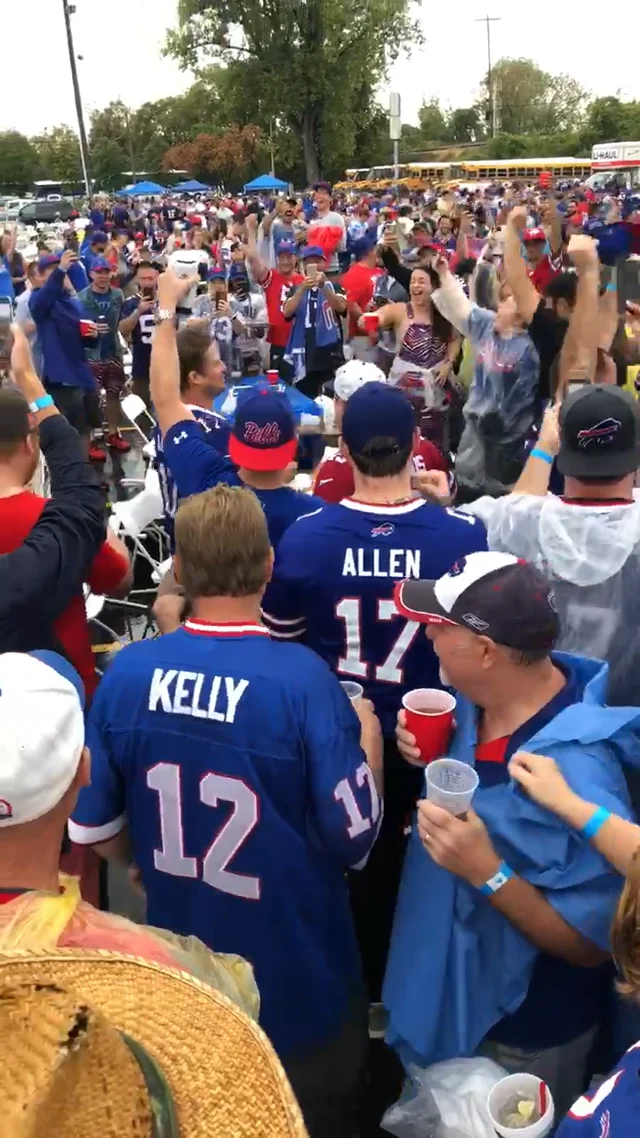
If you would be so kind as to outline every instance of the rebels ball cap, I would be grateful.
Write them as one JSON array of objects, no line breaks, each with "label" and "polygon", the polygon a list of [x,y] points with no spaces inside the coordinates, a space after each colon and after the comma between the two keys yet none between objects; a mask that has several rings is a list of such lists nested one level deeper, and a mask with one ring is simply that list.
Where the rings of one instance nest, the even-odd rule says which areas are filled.
[{"label": "rebels ball cap", "polygon": [[583,388],[569,395],[562,404],[559,419],[561,434],[561,443],[557,461],[558,468],[562,474],[577,478],[620,478],[636,470],[640,463],[638,405],[630,393],[614,386],[585,384]]},{"label": "rebels ball cap", "polygon": [[294,459],[297,451],[297,439],[294,416],[287,398],[273,391],[270,386],[259,384],[239,399],[229,442],[229,456],[236,465],[255,471],[276,471],[285,469]]},{"label": "rebels ball cap", "polygon": [[560,627],[550,581],[531,564],[508,554],[496,552],[476,552],[461,558],[445,575],[434,581],[408,579],[397,583],[394,593],[395,604],[400,614],[410,620],[425,624],[464,627],[501,645],[522,651],[551,651],[559,635]]}]

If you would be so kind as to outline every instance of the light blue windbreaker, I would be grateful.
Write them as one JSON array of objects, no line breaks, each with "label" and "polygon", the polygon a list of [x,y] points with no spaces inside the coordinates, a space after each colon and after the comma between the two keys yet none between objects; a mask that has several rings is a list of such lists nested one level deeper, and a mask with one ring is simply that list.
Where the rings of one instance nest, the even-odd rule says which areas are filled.
[{"label": "light blue windbreaker", "polygon": [[[537,951],[473,886],[436,865],[425,851],[414,827],[409,843],[397,907],[383,998],[391,1016],[387,1041],[396,1047],[405,1063],[410,1060],[422,1066],[450,1058],[472,1056],[493,1025],[518,1008],[527,992]],[[543,891],[548,901],[571,926],[606,951],[609,946],[609,930],[623,880],[584,838],[534,802],[513,782],[476,791],[472,805],[487,826],[496,851],[516,873]],[[582,700],[565,709],[520,748],[553,757],[575,792],[625,818],[632,817],[620,759],[640,765],[640,708],[604,707],[608,667],[597,660],[555,652],[554,659],[572,674]],[[476,707],[458,694],[457,727],[450,755],[474,766],[477,737]]]}]

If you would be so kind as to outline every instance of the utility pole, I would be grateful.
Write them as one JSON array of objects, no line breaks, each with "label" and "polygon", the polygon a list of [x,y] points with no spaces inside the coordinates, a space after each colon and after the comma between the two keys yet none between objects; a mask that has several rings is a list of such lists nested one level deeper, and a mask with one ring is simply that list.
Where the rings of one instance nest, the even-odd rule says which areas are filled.
[{"label": "utility pole", "polygon": [[390,137],[393,143],[394,184],[397,184],[399,177],[399,141],[401,137],[401,105],[400,94],[396,92],[390,93],[389,115]]},{"label": "utility pole", "polygon": [[500,18],[491,17],[487,14],[486,16],[475,20],[474,22],[481,22],[486,24],[488,69],[487,72],[487,87],[489,96],[490,118],[490,124],[491,136],[495,138],[496,132],[496,105],[492,71],[491,50],[491,35],[490,24],[493,22],[500,22]]},{"label": "utility pole", "polygon": [[67,0],[62,0],[72,81],[74,93],[74,98],[77,116],[82,168],[87,197],[91,199],[91,184],[89,174],[88,149],[83,117],[83,112],[77,71],[70,16],[75,13],[75,5],[70,5]]}]

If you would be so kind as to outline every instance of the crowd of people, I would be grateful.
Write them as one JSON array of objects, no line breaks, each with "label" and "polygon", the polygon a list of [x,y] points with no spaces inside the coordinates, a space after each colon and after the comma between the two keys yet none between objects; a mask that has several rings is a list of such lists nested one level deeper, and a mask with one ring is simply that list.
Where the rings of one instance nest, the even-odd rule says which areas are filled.
[{"label": "crowd of people", "polygon": [[[515,185],[350,197],[322,182],[304,196],[94,201],[54,248],[49,240],[27,264],[9,231],[1,254],[16,306],[10,373],[0,391],[0,1003],[8,1055],[1,1060],[9,1134],[169,1138],[222,1134],[370,1138],[412,1074],[444,1059],[490,1057],[506,1072],[530,1072],[548,1085],[559,1138],[634,1138],[640,1116],[640,781],[640,695],[637,691],[640,421],[634,377],[640,358],[640,297],[623,293],[620,265],[640,241],[640,200],[571,187]],[[130,546],[108,526],[101,470],[108,453],[130,451],[120,400],[131,389],[156,423],[148,453],[159,474],[171,561],[153,606],[159,634],[122,648],[98,683],[82,589],[122,599],[134,586]],[[429,798],[429,766],[403,701],[415,689],[453,693],[456,713],[442,753],[475,770],[472,804],[458,815]],[[146,901],[146,926],[125,920],[91,884],[98,860],[125,873]],[[96,1110],[80,1113],[98,1073],[105,1091]]]}]

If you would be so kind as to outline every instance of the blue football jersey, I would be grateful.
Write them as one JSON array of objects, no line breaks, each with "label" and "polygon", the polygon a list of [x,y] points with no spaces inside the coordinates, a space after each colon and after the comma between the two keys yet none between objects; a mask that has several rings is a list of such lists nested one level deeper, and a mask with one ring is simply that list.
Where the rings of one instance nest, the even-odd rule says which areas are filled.
[{"label": "blue football jersey", "polygon": [[[142,314],[132,330],[130,341],[132,357],[132,365],[131,374],[133,379],[149,379],[152,338],[154,329],[154,311]],[[125,300],[120,315],[120,321],[132,315],[140,305],[140,297],[134,296]]]},{"label": "blue football jersey", "polygon": [[[245,485],[232,462],[207,446],[201,432],[193,421],[186,420],[173,426],[166,434],[164,441],[164,451],[165,461],[175,481],[180,499],[199,493],[220,483],[241,487]],[[322,507],[324,502],[315,496],[299,492],[287,485],[272,489],[261,489],[251,488],[261,503],[266,517],[271,545],[276,548],[285,530],[300,517]]]},{"label": "blue football jersey", "polygon": [[89,715],[86,739],[92,755],[91,785],[82,790],[69,828],[72,840],[88,845],[114,837],[128,821],[133,859],[140,869],[147,897],[149,923],[185,935],[194,934],[217,951],[240,954],[253,964],[261,997],[261,1023],[281,1054],[289,1054],[333,1039],[349,1016],[349,1005],[360,986],[359,963],[344,874],[364,861],[376,837],[381,807],[361,745],[359,719],[325,662],[301,645],[275,643],[262,625],[213,625],[191,619],[176,633],[134,644],[119,653],[101,683]]},{"label": "blue football jersey", "polygon": [[[187,496],[180,493],[165,457],[166,443],[158,427],[155,428],[154,437],[156,451],[155,466],[158,472],[164,512],[165,528],[173,550],[173,524],[180,497]],[[195,405],[188,405],[197,423],[196,429],[204,443],[219,455],[226,456],[228,451],[228,443],[230,428],[225,418],[217,413]]]},{"label": "blue football jersey", "polygon": [[626,1052],[619,1066],[597,1089],[593,1094],[583,1096],[576,1102],[560,1124],[556,1132],[557,1138],[630,1138],[638,1133],[640,1114],[640,1041]]},{"label": "blue football jersey", "polygon": [[469,525],[468,515],[415,499],[393,505],[370,505],[347,498],[297,522],[285,535],[278,548],[273,579],[264,598],[264,619],[274,636],[285,639],[300,639],[324,658],[339,678],[361,682],[367,697],[373,701],[386,737],[392,737],[403,693],[414,687],[440,687],[438,661],[421,625],[399,616],[392,596],[396,582],[409,577],[431,579],[441,577],[462,555],[487,548],[484,525]]}]

